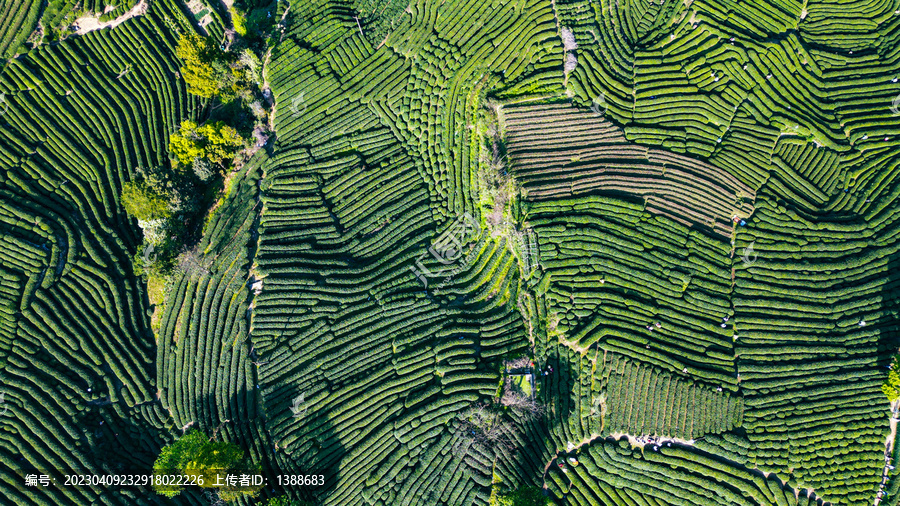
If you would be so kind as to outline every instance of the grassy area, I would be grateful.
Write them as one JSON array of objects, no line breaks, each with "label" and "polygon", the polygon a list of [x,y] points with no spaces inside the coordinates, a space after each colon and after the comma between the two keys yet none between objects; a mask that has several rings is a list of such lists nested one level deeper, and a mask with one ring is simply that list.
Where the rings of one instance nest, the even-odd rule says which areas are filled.
[{"label": "grassy area", "polygon": [[150,303],[153,307],[153,313],[151,317],[151,328],[155,333],[159,331],[161,317],[164,309],[166,278],[160,275],[150,275],[148,278],[148,296]]},{"label": "grassy area", "polygon": [[515,375],[511,376],[511,380],[513,388],[518,390],[524,395],[530,397],[532,394],[532,389],[530,380],[528,375]]}]

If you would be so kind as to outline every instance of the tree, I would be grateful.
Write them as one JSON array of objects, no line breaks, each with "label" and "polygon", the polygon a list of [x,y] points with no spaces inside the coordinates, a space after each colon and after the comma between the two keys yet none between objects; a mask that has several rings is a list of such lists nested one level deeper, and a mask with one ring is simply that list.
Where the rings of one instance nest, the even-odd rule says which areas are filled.
[{"label": "tree", "polygon": [[196,246],[193,248],[185,248],[177,258],[178,265],[181,270],[189,275],[193,275],[197,274],[202,275],[208,275],[209,271],[205,265],[202,253]]},{"label": "tree", "polygon": [[173,170],[167,167],[157,166],[147,168],[137,167],[132,181],[124,184],[122,195],[123,205],[128,213],[139,220],[156,220],[170,218],[174,213],[185,212],[190,213],[194,211],[197,204],[197,190],[189,174],[184,171]]},{"label": "tree", "polygon": [[246,18],[241,10],[234,7],[229,8],[232,20],[233,28],[236,34],[243,37],[247,35]]},{"label": "tree", "polygon": [[258,56],[249,49],[244,49],[239,55],[238,60],[241,66],[245,69],[246,79],[258,84],[262,81],[261,71],[263,66]]},{"label": "tree", "polygon": [[201,126],[198,130],[199,134],[206,139],[206,158],[215,163],[219,163],[226,159],[232,158],[243,144],[244,140],[235,129],[227,125],[220,121],[215,123]]},{"label": "tree", "polygon": [[498,406],[484,403],[479,403],[462,412],[457,415],[457,435],[458,441],[456,451],[468,452],[470,446],[476,445],[485,451],[513,451],[516,447],[515,428],[505,416]]},{"label": "tree", "polygon": [[[200,431],[195,429],[190,431],[175,442],[163,448],[153,467],[153,476],[188,476],[191,482],[205,488],[215,487],[224,482],[226,473],[233,471],[248,471],[244,457],[244,451],[234,443],[213,441]],[[181,493],[183,486],[158,484],[155,478],[153,487],[156,492],[170,498],[174,497]],[[224,492],[230,500],[243,495],[255,496],[259,489],[251,487],[231,488]]]},{"label": "tree", "polygon": [[200,157],[195,157],[192,163],[192,169],[195,175],[203,182],[209,181],[217,172],[211,163],[207,160]]},{"label": "tree", "polygon": [[167,274],[175,265],[177,254],[188,233],[191,218],[200,206],[202,193],[198,190],[193,174],[185,170],[174,170],[168,167],[158,166],[146,168],[137,167],[132,180],[124,184],[121,199],[127,213],[138,220],[144,240],[133,260],[133,267],[136,275],[158,276]]},{"label": "tree", "polygon": [[185,63],[179,70],[188,87],[188,92],[206,98],[211,98],[219,94],[221,76],[213,64],[223,57],[210,40],[196,34],[186,34],[179,39],[175,53]]},{"label": "tree", "polygon": [[131,216],[139,220],[146,221],[164,219],[168,218],[171,214],[169,203],[170,201],[169,195],[154,188],[144,180],[126,182],[123,186],[122,199],[123,205],[127,213]]},{"label": "tree", "polygon": [[517,489],[505,494],[492,495],[490,506],[547,506],[552,504],[551,500],[543,494],[540,488],[533,486],[528,486]]},{"label": "tree", "polygon": [[172,152],[180,163],[187,164],[192,164],[194,159],[202,157],[203,153],[199,137],[196,132],[197,126],[195,122],[186,119],[181,125],[180,130],[170,136],[169,147]]},{"label": "tree", "polygon": [[[529,385],[524,376],[517,376],[517,381],[513,380],[513,376],[507,376],[504,381],[503,394],[500,400],[501,405],[505,406],[512,410],[516,418],[522,420],[527,421],[539,418],[545,413],[545,407],[537,401],[532,393]],[[516,364],[520,367],[526,367],[531,361],[526,357],[510,363]],[[516,383],[523,380],[528,388],[527,392],[523,391],[521,387]]]},{"label": "tree", "polygon": [[179,131],[170,136],[170,149],[181,164],[192,165],[196,158],[203,158],[213,163],[219,163],[232,158],[243,144],[244,140],[235,129],[220,121],[199,126],[195,121],[185,120],[181,125]]},{"label": "tree", "polygon": [[895,355],[893,358],[889,373],[882,386],[883,393],[887,396],[889,401],[893,402],[900,398],[900,355]]}]

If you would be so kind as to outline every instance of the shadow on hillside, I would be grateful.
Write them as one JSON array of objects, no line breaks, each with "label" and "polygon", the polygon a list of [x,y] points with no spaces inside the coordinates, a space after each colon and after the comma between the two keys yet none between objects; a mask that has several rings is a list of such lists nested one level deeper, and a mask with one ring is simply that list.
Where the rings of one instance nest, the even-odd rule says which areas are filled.
[{"label": "shadow on hillside", "polygon": [[[129,406],[113,393],[127,388],[105,363],[86,378],[61,378],[57,372],[66,370],[66,365],[44,350],[35,353],[39,366],[28,371],[32,382],[66,393],[71,411],[58,410],[56,405],[32,401],[25,405],[0,397],[0,428],[16,436],[0,447],[3,458],[0,464],[0,476],[4,477],[4,494],[14,490],[34,500],[40,499],[47,504],[63,500],[61,491],[71,487],[81,490],[81,498],[99,497],[106,486],[65,485],[65,475],[80,475],[148,474],[161,447],[165,444],[168,431],[157,421],[165,416],[158,401],[148,401],[136,406]],[[24,486],[27,474],[48,475],[57,482],[44,490]],[[131,487],[120,492],[132,498],[146,496],[147,489]],[[9,374],[0,369],[0,383],[9,384],[11,379]],[[20,495],[10,493],[1,504],[23,504],[11,498]],[[28,429],[30,437],[20,437],[19,430]],[[136,500],[133,504],[153,504],[145,499]],[[85,398],[75,394],[75,388],[84,392]],[[151,388],[147,383],[139,388]]]},{"label": "shadow on hillside", "polygon": [[[522,438],[523,444],[510,459],[513,473],[521,480],[518,486],[542,486],[547,464],[554,465],[557,450],[565,451],[565,448],[556,448],[550,431],[561,431],[564,424],[579,411],[572,401],[572,375],[571,366],[568,361],[551,354],[545,363],[536,363],[535,380],[540,383],[538,399],[545,407],[545,412],[541,417],[519,424],[523,431]],[[549,365],[554,372],[542,377],[540,371],[546,371]]]},{"label": "shadow on hillside", "polygon": [[879,322],[879,333],[877,355],[877,364],[879,371],[886,373],[891,361],[892,356],[897,353],[900,346],[900,252],[892,254],[888,262],[887,279],[881,291],[882,303],[883,323]]},{"label": "shadow on hillside", "polygon": [[[305,402],[298,404],[299,410],[295,413],[293,400],[300,396],[299,390],[292,399],[285,400],[283,408],[267,404],[268,412],[274,417],[287,417],[288,421],[280,423],[295,424],[293,431],[284,431],[284,433],[300,434],[296,441],[285,446],[276,448],[277,441],[273,441],[269,446],[270,465],[266,469],[267,478],[266,497],[285,495],[295,500],[306,501],[311,505],[324,504],[329,496],[333,493],[341,477],[343,459],[348,454],[334,430],[327,412],[318,412],[304,407]],[[324,477],[324,485],[311,486],[286,482],[288,475]]]},{"label": "shadow on hillside", "polygon": [[[207,420],[223,420],[216,426],[204,423],[197,423],[191,426],[218,440],[236,443],[247,453],[253,466],[260,465],[266,484],[253,501],[264,503],[271,497],[284,496],[313,505],[323,504],[336,487],[341,475],[341,464],[347,452],[339,441],[326,414],[307,411],[291,423],[301,424],[301,435],[296,444],[286,447],[276,447],[269,434],[257,390],[241,390],[230,397],[224,410],[220,411],[214,396],[204,396],[197,406],[209,411],[202,417]],[[126,444],[100,444],[96,451],[114,459],[104,467],[119,470],[131,469],[135,472],[149,473],[161,447],[175,440],[166,436],[164,429],[156,429],[156,436],[149,436],[135,425],[129,429],[120,428],[118,442],[128,441]],[[173,499],[166,499],[147,490],[147,494],[134,496],[138,504],[217,504],[216,490],[189,487]],[[292,485],[285,480],[285,475],[319,475],[324,477],[325,486]],[[284,410],[292,418],[289,404]],[[176,436],[180,436],[180,430],[175,429]]]}]

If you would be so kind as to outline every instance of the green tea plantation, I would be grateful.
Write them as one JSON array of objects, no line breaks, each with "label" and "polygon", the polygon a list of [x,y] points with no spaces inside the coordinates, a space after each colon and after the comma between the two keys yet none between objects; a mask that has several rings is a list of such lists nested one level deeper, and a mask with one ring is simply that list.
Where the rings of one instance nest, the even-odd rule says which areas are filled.
[{"label": "green tea plantation", "polygon": [[0,0],[0,504],[21,505],[625,506],[900,505],[897,432],[900,409],[900,226],[900,0],[124,0]]}]

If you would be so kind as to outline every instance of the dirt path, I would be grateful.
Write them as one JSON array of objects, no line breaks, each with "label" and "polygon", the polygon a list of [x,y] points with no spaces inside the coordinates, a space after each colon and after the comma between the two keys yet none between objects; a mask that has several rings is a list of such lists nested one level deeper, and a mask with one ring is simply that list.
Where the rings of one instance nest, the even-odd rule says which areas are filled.
[{"label": "dirt path", "polygon": [[115,19],[105,22],[101,22],[98,17],[91,16],[87,16],[76,19],[74,23],[78,28],[74,35],[83,35],[89,32],[109,27],[112,28],[133,17],[143,15],[146,13],[148,5],[147,0],[140,0],[133,8]]},{"label": "dirt path", "polygon": [[879,485],[879,489],[873,502],[874,506],[879,506],[883,493],[888,481],[889,473],[892,462],[893,445],[896,437],[898,418],[898,408],[900,408],[900,400],[895,400],[891,404],[890,432],[885,443],[885,465],[883,469],[882,480]]},{"label": "dirt path", "polygon": [[659,437],[644,435],[634,435],[616,432],[609,435],[618,440],[621,436],[626,436],[633,446],[637,446],[641,447],[648,446],[660,446],[664,444],[671,446],[671,443],[675,443],[684,446],[693,446],[695,440],[685,440],[680,438],[666,437]]},{"label": "dirt path", "polygon": [[286,20],[291,7],[291,3],[288,3],[288,7],[286,9],[278,23],[278,28],[280,28],[279,42],[281,42],[283,39],[286,26]]},{"label": "dirt path", "polygon": [[545,464],[542,476],[542,480],[544,480],[542,488],[546,488],[546,476],[551,466],[558,458],[560,453],[570,453],[584,446],[589,444],[598,439],[603,439],[609,436],[593,434],[586,438],[571,447],[571,449],[567,448],[565,451],[557,449],[550,461]]},{"label": "dirt path", "polygon": [[642,448],[646,446],[657,446],[665,445],[670,446],[674,443],[684,446],[693,446],[694,440],[685,440],[678,438],[668,438],[644,436],[636,436],[624,433],[617,432],[604,435],[592,434],[581,441],[577,443],[572,444],[564,450],[557,449],[550,461],[545,464],[542,476],[542,488],[546,489],[546,477],[550,468],[562,452],[566,454],[574,452],[584,446],[589,445],[597,440],[611,437],[617,440],[623,436],[627,437],[628,441],[634,446]]}]

